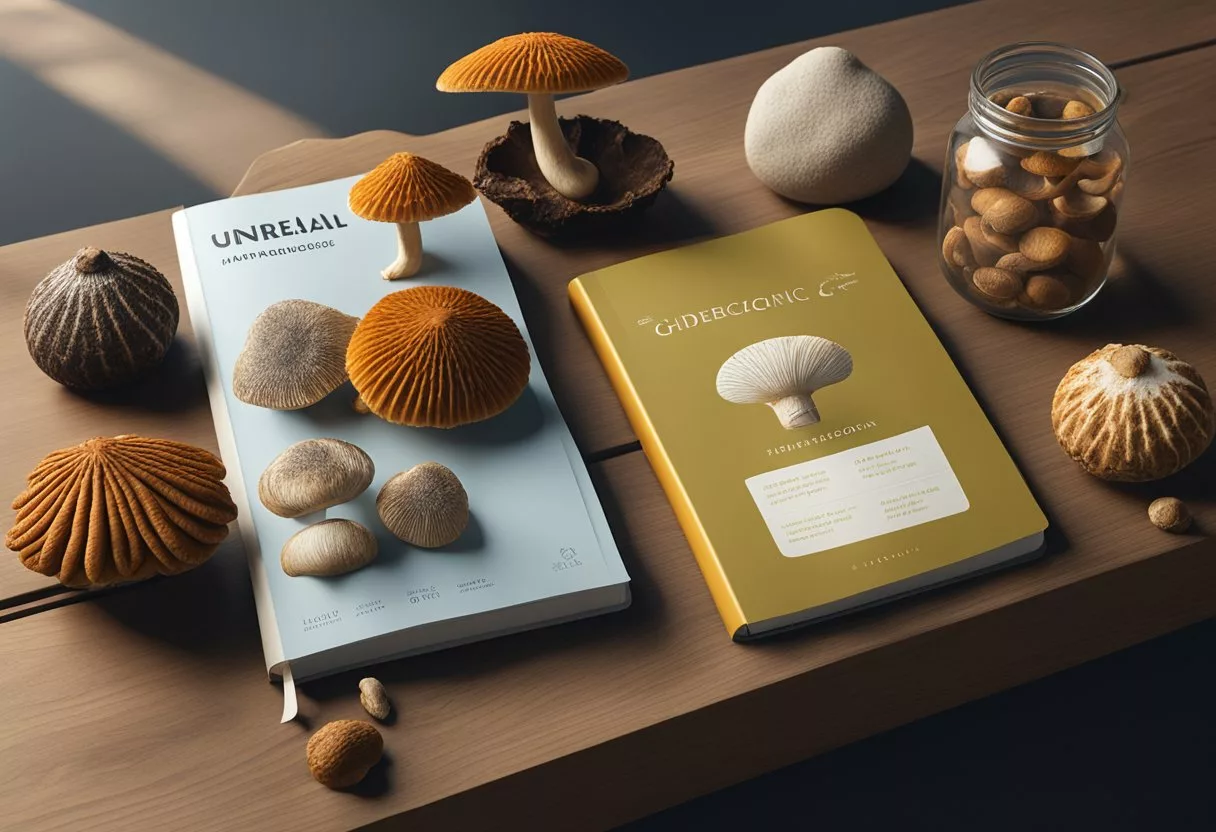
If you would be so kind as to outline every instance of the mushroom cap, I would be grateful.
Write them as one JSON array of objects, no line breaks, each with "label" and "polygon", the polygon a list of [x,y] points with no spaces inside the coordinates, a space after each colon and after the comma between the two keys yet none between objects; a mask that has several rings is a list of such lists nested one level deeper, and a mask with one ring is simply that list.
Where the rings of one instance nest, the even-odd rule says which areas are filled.
[{"label": "mushroom cap", "polygon": [[327,306],[307,300],[292,299],[276,302],[262,311],[252,324],[233,371],[233,392],[239,400],[249,404],[279,410],[293,410],[307,407],[323,399],[346,381],[345,356],[347,346],[359,320]]},{"label": "mushroom cap", "polygon": [[385,483],[377,497],[377,510],[386,527],[401,540],[420,547],[433,548],[444,546],[454,542],[467,526],[469,515],[467,494],[458,477],[447,467],[435,462],[424,462],[396,475]]},{"label": "mushroom cap", "polygon": [[586,92],[622,82],[628,78],[628,67],[612,54],[587,42],[555,33],[529,32],[502,38],[475,51],[453,63],[437,78],[436,89],[445,92],[567,93]]},{"label": "mushroom cap", "polygon": [[772,338],[751,344],[738,351],[724,362],[717,375],[716,384],[718,395],[727,401],[740,404],[769,403],[787,396],[809,393],[847,378],[852,372],[852,358],[847,349],[832,341],[818,336],[797,335]]},{"label": "mushroom cap", "polygon": [[529,349],[513,320],[495,304],[470,291],[448,286],[419,286],[386,295],[369,310],[351,337],[345,361],[351,381],[370,411],[386,420],[398,424],[447,428],[487,419],[507,409],[526,389],[530,367]]},{"label": "mushroom cap", "polygon": [[420,156],[405,151],[391,156],[355,183],[349,192],[348,203],[352,212],[364,219],[381,222],[404,223],[425,221],[452,213],[472,202],[477,192],[468,179]]},{"label": "mushroom cap", "polygon": [[314,438],[295,443],[278,455],[265,469],[258,482],[258,494],[263,505],[275,515],[290,518],[297,517],[350,501],[367,489],[374,476],[374,463],[362,449],[350,443],[335,438]]},{"label": "mushroom cap", "polygon": [[124,435],[112,438],[95,438],[46,456],[28,476],[28,486],[11,504],[17,516],[5,539],[6,546],[19,554],[24,567],[76,588],[144,579],[157,574],[179,574],[206,561],[228,534],[228,525],[238,513],[222,480],[226,471],[218,459],[203,449],[168,440]]},{"label": "mushroom cap", "polygon": [[1216,434],[1216,413],[1207,387],[1196,369],[1167,350],[1149,346],[1109,344],[1073,365],[1061,381],[1052,400],[1052,420],[1055,434],[1063,449],[1087,471],[1101,479],[1138,482],[1160,479],[1183,469],[1207,449]]},{"label": "mushroom cap", "polygon": [[133,255],[85,247],[69,260],[52,270],[35,288],[28,301],[24,318],[24,333],[31,357],[43,372],[57,382],[77,389],[98,389],[128,382],[162,361],[174,338],[181,313],[171,284],[154,266]]},{"label": "mushroom cap", "polygon": [[360,568],[374,560],[377,554],[377,541],[371,531],[355,521],[341,518],[333,518],[309,525],[292,535],[283,546],[280,557],[280,564],[284,572],[290,577],[305,576],[329,577],[344,574]]}]

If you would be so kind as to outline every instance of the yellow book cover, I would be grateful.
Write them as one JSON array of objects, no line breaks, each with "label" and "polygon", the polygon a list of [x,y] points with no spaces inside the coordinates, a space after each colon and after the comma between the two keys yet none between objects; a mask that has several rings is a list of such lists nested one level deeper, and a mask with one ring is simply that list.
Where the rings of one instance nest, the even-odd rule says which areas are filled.
[{"label": "yellow book cover", "polygon": [[633,260],[581,276],[570,283],[570,295],[682,526],[730,634],[741,641],[867,606],[1039,555],[1047,522],[1010,457],[943,347],[857,215],[831,208],[758,229]]}]

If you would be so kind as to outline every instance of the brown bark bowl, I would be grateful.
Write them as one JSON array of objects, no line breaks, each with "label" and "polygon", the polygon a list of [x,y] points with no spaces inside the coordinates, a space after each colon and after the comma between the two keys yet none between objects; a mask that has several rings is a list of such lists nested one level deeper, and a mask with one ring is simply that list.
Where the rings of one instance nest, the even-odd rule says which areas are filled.
[{"label": "brown bark bowl", "polygon": [[537,164],[528,123],[512,121],[506,133],[488,143],[478,158],[474,183],[478,190],[507,213],[512,219],[542,237],[577,237],[601,232],[624,223],[649,207],[673,176],[674,164],[656,138],[634,133],[619,122],[580,115],[572,119],[559,119],[562,131],[576,154],[595,164],[601,176],[596,190],[586,202],[573,201],[555,190],[543,176]]}]

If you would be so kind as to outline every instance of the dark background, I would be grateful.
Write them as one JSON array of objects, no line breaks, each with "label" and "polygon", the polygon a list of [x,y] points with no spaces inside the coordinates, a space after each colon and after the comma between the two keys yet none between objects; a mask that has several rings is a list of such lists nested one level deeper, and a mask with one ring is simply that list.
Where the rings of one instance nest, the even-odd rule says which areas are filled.
[{"label": "dark background", "polygon": [[[632,824],[629,832],[675,829],[819,828],[973,830],[1216,830],[1216,671],[1216,623],[1210,621],[1155,641],[858,743]],[[281,2],[238,0],[72,0],[72,6],[263,98],[336,136],[381,128],[424,134],[522,107],[516,96],[439,94],[433,80],[450,61],[504,34],[535,29],[557,31],[595,41],[626,60],[635,78],[951,5],[941,0],[858,0],[839,4],[694,0],[562,0],[442,0],[438,2]],[[8,60],[0,49],[0,244],[225,195],[107,119],[48,88],[28,66]],[[51,55],[70,64],[72,43],[50,43]],[[832,714],[806,713],[805,720],[832,720]],[[210,130],[232,129],[220,115]]]}]

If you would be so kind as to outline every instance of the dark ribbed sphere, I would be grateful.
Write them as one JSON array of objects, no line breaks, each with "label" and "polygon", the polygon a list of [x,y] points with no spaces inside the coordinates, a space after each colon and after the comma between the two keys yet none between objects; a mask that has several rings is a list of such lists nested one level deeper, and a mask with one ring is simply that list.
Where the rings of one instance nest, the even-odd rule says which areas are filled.
[{"label": "dark ribbed sphere", "polygon": [[118,252],[108,253],[88,246],[54,270],[36,286],[28,302],[24,320],[24,331],[29,352],[40,369],[55,381],[70,387],[87,390],[116,386],[132,380],[162,361],[175,335],[179,320],[179,306],[170,283],[157,269],[136,256]]}]

